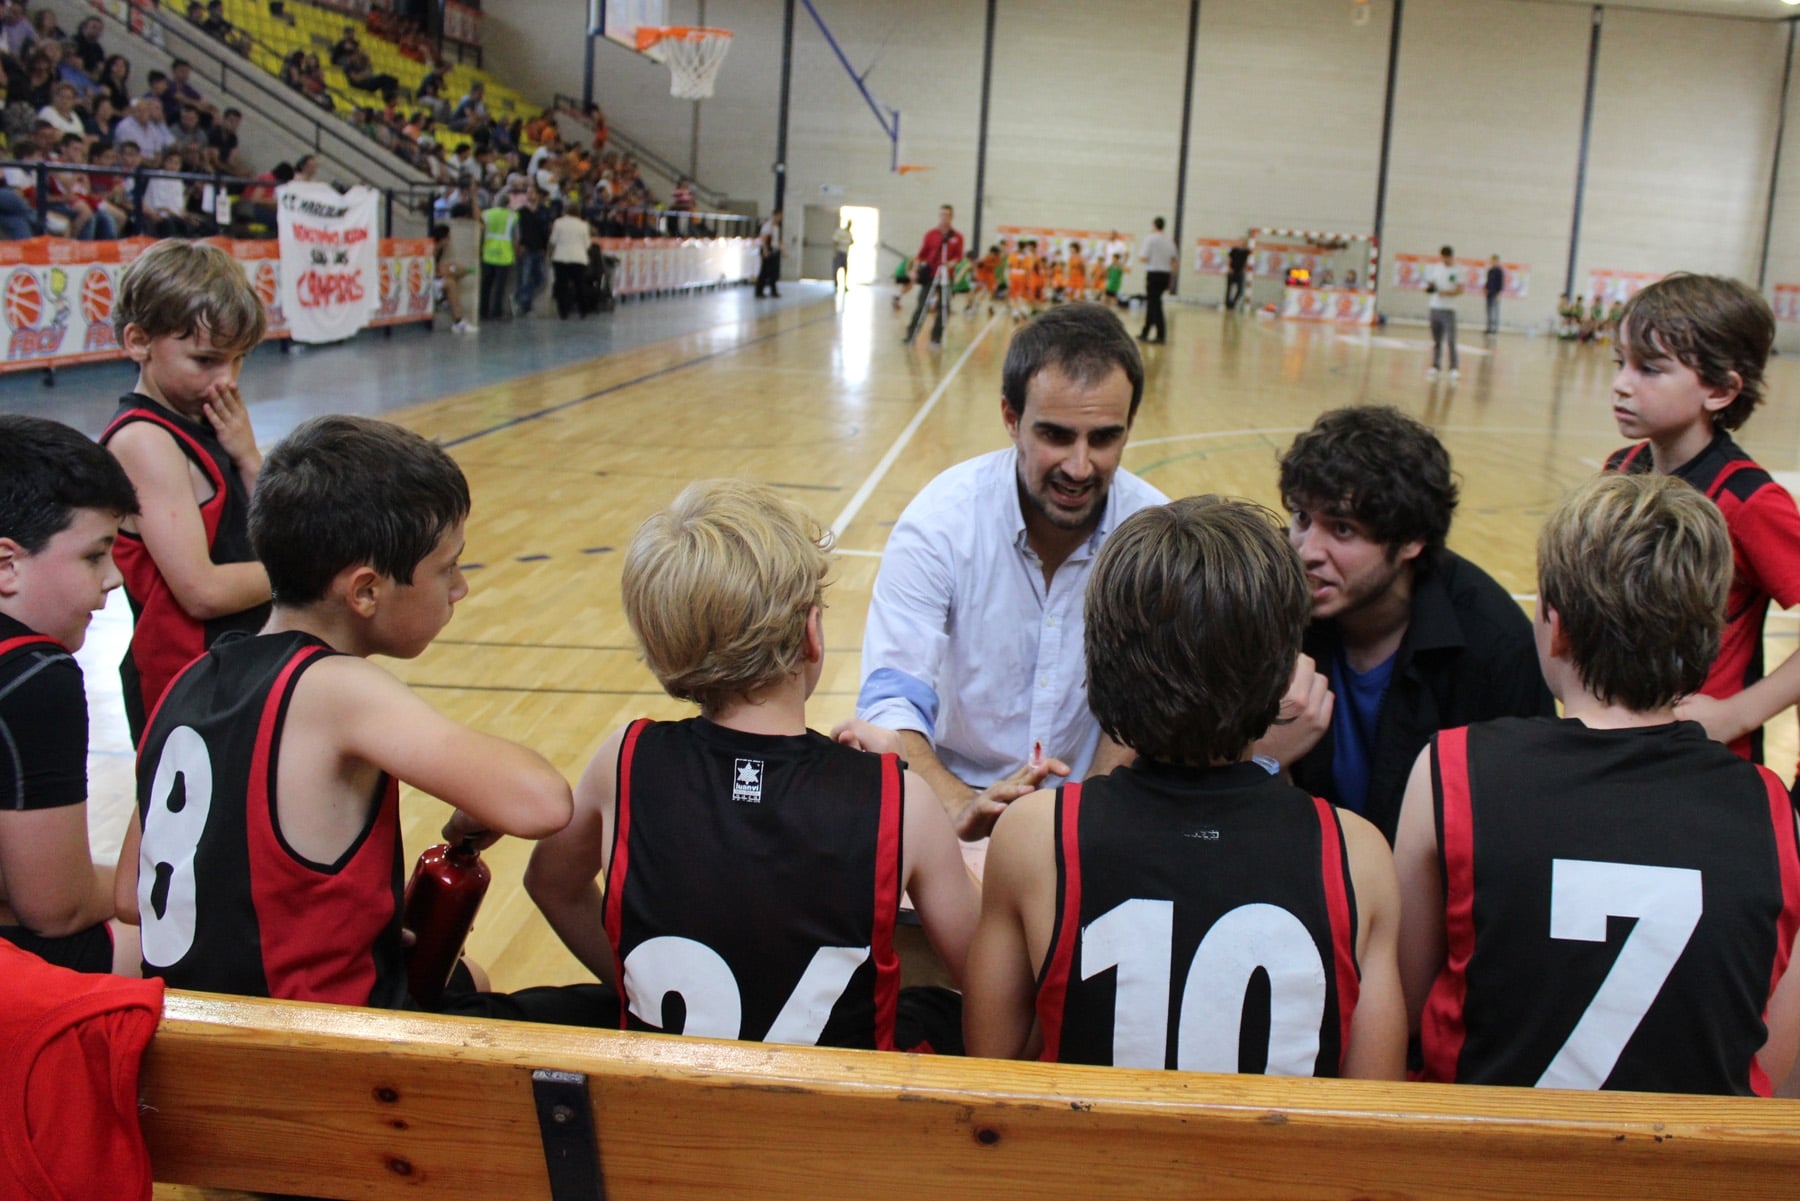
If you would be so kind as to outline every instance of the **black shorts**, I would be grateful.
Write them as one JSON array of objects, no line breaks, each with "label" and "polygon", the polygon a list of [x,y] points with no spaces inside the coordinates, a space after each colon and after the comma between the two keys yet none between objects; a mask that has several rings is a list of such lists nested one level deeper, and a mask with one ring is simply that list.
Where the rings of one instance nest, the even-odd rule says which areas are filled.
[{"label": "black shorts", "polygon": [[905,1052],[959,1056],[965,1054],[962,1029],[962,995],[950,989],[932,986],[901,988],[896,1008],[894,1045],[896,1049]]},{"label": "black shorts", "polygon": [[460,960],[451,975],[439,1004],[433,1011],[442,1014],[596,1028],[618,1028],[620,1007],[618,992],[609,986],[597,983],[529,988],[512,993],[478,992],[466,965]]},{"label": "black shorts", "polygon": [[23,927],[0,925],[0,937],[52,964],[80,972],[95,974],[107,974],[113,971],[113,939],[109,927],[104,922],[74,934],[57,938],[40,936]]}]

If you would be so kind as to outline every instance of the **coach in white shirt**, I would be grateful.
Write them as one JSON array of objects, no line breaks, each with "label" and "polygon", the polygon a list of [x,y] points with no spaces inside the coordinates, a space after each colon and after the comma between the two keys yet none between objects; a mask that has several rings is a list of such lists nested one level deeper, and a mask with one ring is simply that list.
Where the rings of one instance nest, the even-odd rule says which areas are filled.
[{"label": "coach in white shirt", "polygon": [[1077,303],[1050,309],[1014,335],[1002,374],[1002,418],[1014,445],[955,465],[928,484],[905,509],[887,544],[869,608],[856,722],[898,731],[904,757],[934,788],[963,839],[983,838],[1009,802],[1037,788],[1047,775],[1109,770],[1128,754],[1102,735],[1086,701],[1082,603],[1090,569],[1106,536],[1129,514],[1168,498],[1118,465],[1144,388],[1142,358],[1116,316],[1099,304]]},{"label": "coach in white shirt", "polygon": [[1160,215],[1153,220],[1153,232],[1144,240],[1139,257],[1146,267],[1146,313],[1144,327],[1138,340],[1159,344],[1167,341],[1167,333],[1161,297],[1171,288],[1179,253],[1174,241],[1164,233],[1165,223]]},{"label": "coach in white shirt", "polygon": [[1436,378],[1439,372],[1444,344],[1448,341],[1451,378],[1460,376],[1456,338],[1456,311],[1452,302],[1454,297],[1461,295],[1464,289],[1461,270],[1455,266],[1452,246],[1441,247],[1439,262],[1429,264],[1425,270],[1430,326],[1433,344],[1433,361],[1427,378]]}]

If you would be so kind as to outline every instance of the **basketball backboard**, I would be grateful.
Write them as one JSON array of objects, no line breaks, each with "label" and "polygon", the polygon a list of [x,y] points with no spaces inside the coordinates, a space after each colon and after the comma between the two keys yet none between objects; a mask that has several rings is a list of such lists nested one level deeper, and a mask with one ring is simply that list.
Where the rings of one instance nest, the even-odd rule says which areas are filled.
[{"label": "basketball backboard", "polygon": [[659,27],[667,25],[666,12],[666,0],[590,0],[590,20],[598,32],[608,39],[634,52],[638,52],[637,31],[640,26]]}]

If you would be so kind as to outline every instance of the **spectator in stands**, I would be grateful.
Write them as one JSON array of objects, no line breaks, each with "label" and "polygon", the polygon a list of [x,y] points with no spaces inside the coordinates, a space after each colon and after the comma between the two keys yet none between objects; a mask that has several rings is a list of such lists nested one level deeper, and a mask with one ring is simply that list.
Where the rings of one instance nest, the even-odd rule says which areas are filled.
[{"label": "spectator in stands", "polygon": [[453,321],[452,332],[462,334],[476,332],[479,328],[466,320],[460,297],[461,284],[469,269],[448,258],[450,227],[445,224],[434,224],[430,229],[436,267],[433,283],[434,302],[446,304]]},{"label": "spectator in stands", "polygon": [[136,142],[147,160],[153,163],[158,162],[171,141],[172,135],[163,119],[161,100],[147,94],[135,102],[130,112],[117,123],[114,130],[115,141],[128,140]]},{"label": "spectator in stands", "polygon": [[[33,178],[30,172],[17,168],[6,168],[0,187],[0,240],[21,240],[36,236],[38,229],[31,189]],[[9,157],[22,158],[25,151],[35,152],[35,148],[28,143],[7,153]]]},{"label": "spectator in stands", "polygon": [[[188,187],[182,180],[157,177],[149,180],[145,186],[142,205],[145,231],[157,237],[193,237],[201,234],[205,222],[200,215],[188,211]],[[169,149],[160,160],[161,170],[179,172],[183,166],[179,150]]]},{"label": "spectator in stands", "polygon": [[689,232],[691,218],[687,215],[693,211],[695,204],[691,181],[684,176],[679,178],[671,196],[668,206],[670,216],[667,223],[667,232],[672,236],[684,236]]},{"label": "spectator in stands", "polygon": [[293,178],[302,182],[315,182],[318,168],[318,160],[316,155],[306,154],[294,164],[294,173]]},{"label": "spectator in stands", "polygon": [[277,217],[275,205],[275,189],[294,179],[294,168],[290,163],[280,162],[269,172],[256,176],[243,192],[235,217],[239,222],[264,227],[267,236],[275,236]]},{"label": "spectator in stands", "polygon": [[59,82],[53,86],[51,93],[52,102],[38,111],[38,118],[52,125],[60,134],[85,137],[87,132],[80,116],[75,110],[76,89],[66,82]]},{"label": "spectator in stands", "polygon": [[341,69],[349,58],[361,50],[354,25],[346,25],[340,38],[332,47],[329,53],[330,60]]},{"label": "spectator in stands", "polygon": [[[118,229],[111,217],[100,209],[99,203],[89,191],[85,172],[54,172],[50,177],[50,200],[47,206],[49,212],[60,216],[68,222],[66,236],[81,240],[112,240],[118,237]],[[55,157],[60,162],[84,163],[85,158],[85,141],[80,135],[69,135]]]},{"label": "spectator in stands", "polygon": [[111,144],[113,138],[113,131],[120,116],[108,96],[100,95],[92,100],[91,113],[84,117],[84,126],[89,138]]},{"label": "spectator in stands", "polygon": [[129,81],[131,65],[124,55],[115,54],[108,57],[105,62],[100,84],[104,93],[112,102],[116,111],[122,115],[130,110],[132,103]]},{"label": "spectator in stands", "polygon": [[342,65],[347,81],[357,89],[381,94],[388,105],[395,103],[399,88],[399,80],[391,74],[375,72],[368,54],[359,47],[351,57]]},{"label": "spectator in stands", "polygon": [[0,11],[0,50],[16,58],[23,60],[27,47],[35,37],[26,13],[26,6],[23,0],[6,0]]},{"label": "spectator in stands", "polygon": [[586,114],[593,127],[592,148],[596,155],[604,156],[609,136],[609,126],[605,115],[599,104],[590,104]]},{"label": "spectator in stands", "polygon": [[97,89],[97,85],[81,68],[78,62],[69,51],[66,43],[59,41],[41,42],[38,48],[47,58],[52,70],[52,90],[58,82],[67,83],[75,88],[79,96],[85,96]]},{"label": "spectator in stands", "polygon": [[249,36],[236,28],[224,15],[222,0],[211,0],[200,23],[204,32],[225,44],[240,55],[248,56],[252,46]]},{"label": "spectator in stands", "polygon": [[107,56],[99,41],[104,28],[103,21],[98,16],[91,16],[81,20],[71,46],[74,58],[88,77],[97,81],[100,77]]},{"label": "spectator in stands", "polygon": [[319,60],[315,54],[303,54],[301,61],[301,89],[308,98],[321,107],[335,112],[335,105],[330,94]]},{"label": "spectator in stands", "polygon": [[171,78],[164,98],[165,120],[171,127],[177,126],[181,111],[192,109],[200,116],[202,125],[206,125],[216,118],[217,112],[216,106],[205,100],[197,88],[191,83],[192,67],[186,59],[175,59],[171,68]]},{"label": "spectator in stands", "polygon": [[41,8],[32,16],[31,23],[34,39],[40,43],[51,41],[62,42],[67,36],[58,23],[56,15],[51,9]]},{"label": "spectator in stands", "polygon": [[[135,209],[130,174],[122,169],[103,175],[89,176],[89,186],[114,221],[121,236],[129,236],[136,233],[134,213]],[[89,162],[96,166],[120,166],[120,151],[107,144],[97,142],[89,154]]]},{"label": "spectator in stands", "polygon": [[52,88],[60,81],[49,57],[39,48],[35,47],[27,53],[24,61],[25,73],[24,88],[20,91],[9,90],[9,98],[24,99],[35,111],[52,103]]},{"label": "spectator in stands", "polygon": [[212,170],[207,160],[211,147],[207,133],[199,125],[199,113],[193,109],[183,109],[172,133],[170,148],[182,153],[183,170],[193,172]]},{"label": "spectator in stands", "polygon": [[207,133],[219,168],[232,175],[245,176],[247,172],[237,154],[239,143],[238,130],[242,120],[242,112],[235,108],[227,108]]},{"label": "spectator in stands", "polygon": [[53,157],[63,135],[53,124],[40,118],[35,118],[31,126],[31,139],[41,154],[46,158]]},{"label": "spectator in stands", "polygon": [[461,132],[467,132],[480,125],[484,125],[489,119],[484,97],[485,91],[483,83],[478,80],[470,84],[470,89],[459,101],[450,118],[451,129]]},{"label": "spectator in stands", "polygon": [[443,85],[441,77],[435,74],[428,74],[422,80],[416,92],[416,101],[430,116],[437,123],[447,122],[451,114],[450,106],[443,96]]}]

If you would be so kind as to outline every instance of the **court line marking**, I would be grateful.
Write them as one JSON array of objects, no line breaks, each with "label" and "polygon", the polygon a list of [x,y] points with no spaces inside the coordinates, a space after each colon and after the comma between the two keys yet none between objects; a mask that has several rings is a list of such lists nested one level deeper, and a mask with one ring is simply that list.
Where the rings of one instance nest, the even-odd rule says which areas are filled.
[{"label": "court line marking", "polygon": [[834,538],[840,537],[913,437],[916,431],[933,410],[973,353],[1000,319],[999,313],[989,319],[914,416],[904,428],[831,525],[830,531]]},{"label": "court line marking", "polygon": [[[741,350],[812,325],[837,320],[835,311],[692,358],[647,373],[606,387],[591,393],[532,412],[516,416],[489,427],[439,443],[445,449],[451,449],[473,441],[565,410],[624,389],[638,385]],[[528,381],[531,376],[512,381],[517,383]]]}]

